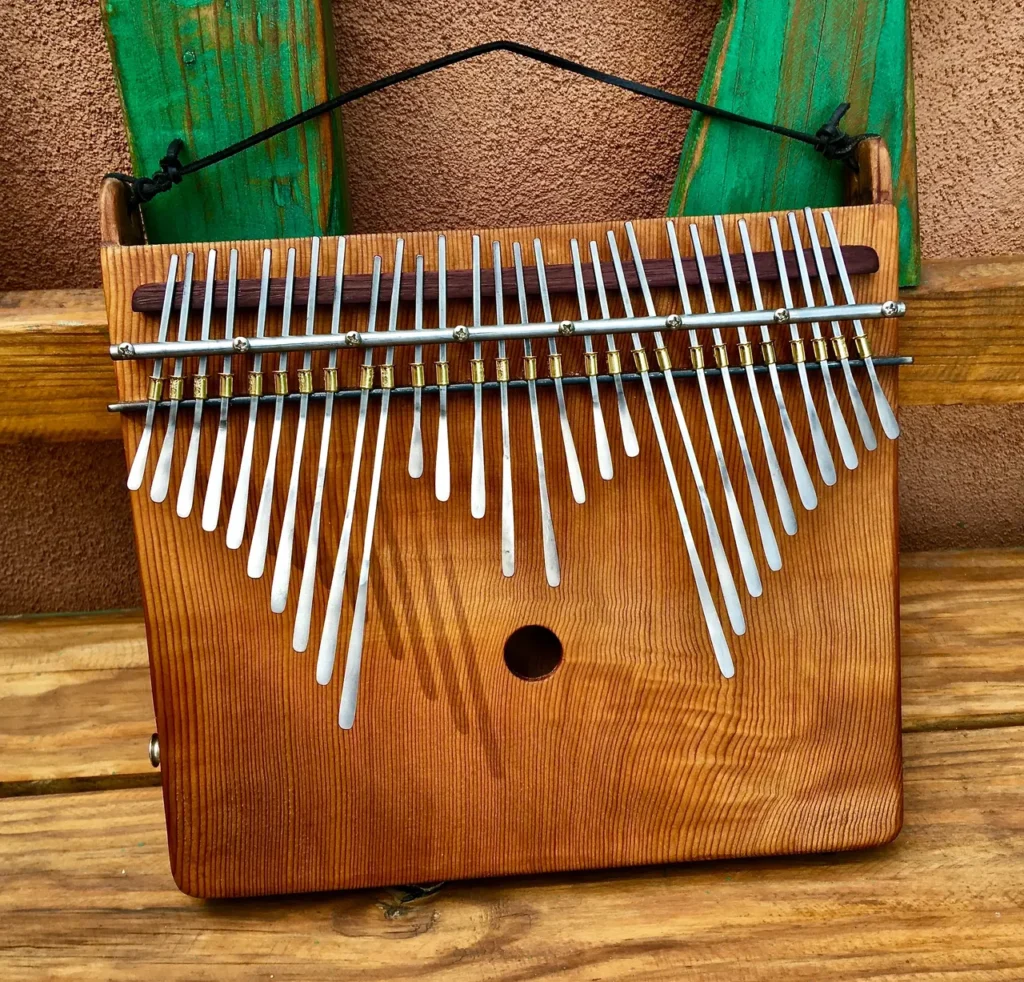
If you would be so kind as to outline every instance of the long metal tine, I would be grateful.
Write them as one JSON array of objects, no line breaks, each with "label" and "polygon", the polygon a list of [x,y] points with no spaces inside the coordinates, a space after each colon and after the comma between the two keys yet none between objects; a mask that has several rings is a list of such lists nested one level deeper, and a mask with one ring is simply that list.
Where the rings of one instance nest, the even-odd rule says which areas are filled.
[{"label": "long metal tine", "polygon": [[[812,510],[817,506],[818,498],[805,460],[794,431],[782,389],[775,357],[774,347],[768,327],[761,326],[762,349],[764,353],[770,380],[781,422],[790,462],[800,499],[805,509]],[[756,310],[765,310],[747,226],[744,220],[740,218],[738,225],[754,303]],[[796,531],[795,519],[790,534]],[[748,365],[748,372],[752,374],[752,368]]]},{"label": "long metal tine", "polygon": [[[372,548],[387,432],[390,399],[393,386],[394,347],[387,347],[385,361],[381,369],[381,384],[382,394],[371,484],[364,537],[364,545],[351,633],[347,653],[339,713],[339,725],[345,729],[351,729],[355,718],[364,642]],[[404,240],[399,238],[396,243],[392,292],[388,328],[389,333],[396,332],[400,295],[400,284],[404,251]]]},{"label": "long metal tine", "polygon": [[[584,334],[585,367],[590,386],[595,435],[596,450],[600,475],[605,481],[613,478],[613,466],[597,381],[598,369],[597,355],[593,348],[592,337],[588,334]],[[572,238],[570,243],[581,322],[589,320],[589,314],[583,275],[579,245],[576,238]]]},{"label": "long metal tine", "polygon": [[[855,334],[854,339],[868,372],[876,408],[883,431],[889,439],[896,439],[900,434],[900,428],[890,404],[879,382],[869,342],[862,321],[855,318],[852,322]],[[848,273],[839,238],[830,212],[826,210],[822,214],[839,277],[847,303],[852,304],[856,302]]]},{"label": "long metal tine", "polygon": [[[228,431],[229,410],[233,384],[231,355],[226,355],[223,360],[219,389],[220,402],[218,426],[209,479],[204,500],[201,524],[204,531],[214,531],[219,517],[222,493]],[[233,337],[238,275],[238,249],[232,249],[229,254],[229,267],[227,305],[225,319],[225,339],[229,340]]]},{"label": "long metal tine", "polygon": [[[292,641],[294,651],[303,652],[307,648],[310,628],[319,544],[321,519],[327,468],[330,450],[334,400],[338,385],[337,372],[337,349],[332,349],[329,354],[327,367],[324,373],[325,394],[323,428],[321,434],[316,483],[311,514]],[[338,238],[331,326],[330,330],[333,335],[339,334],[342,305],[343,282],[346,250],[346,240],[344,236]]]},{"label": "long metal tine", "polygon": [[[688,519],[647,368],[646,354],[643,350],[639,334],[633,332],[632,337],[637,367],[645,393],[652,422],[688,556],[704,620],[720,671],[726,678],[734,676],[735,671],[727,641],[702,564]],[[735,632],[741,634],[745,629],[742,612],[727,563],[723,563],[725,580],[720,570],[720,582],[727,605],[735,608],[736,615],[729,615]],[[633,317],[632,306],[614,231],[609,230],[607,235],[622,301],[627,317]],[[695,456],[690,457],[692,446],[687,432],[684,440],[694,477],[701,495],[702,507],[706,495]],[[722,547],[709,505],[705,512],[709,533],[716,542]]]},{"label": "long metal tine", "polygon": [[[502,441],[501,564],[503,573],[507,578],[514,574],[515,560],[514,504],[513,500],[508,393],[508,366],[505,341],[497,341],[496,375],[499,383]],[[496,324],[504,326],[504,306],[501,246],[497,240],[492,245],[492,258],[494,277]]]},{"label": "long metal tine", "polygon": [[[264,572],[270,525],[284,406],[284,392],[287,383],[288,357],[286,351],[279,355],[278,368],[275,374],[275,410],[269,452],[247,564],[248,575],[252,578],[260,578]],[[295,271],[295,249],[290,247],[287,257],[284,303],[282,311],[282,336],[289,336],[291,321]]]},{"label": "long metal tine", "polygon": [[[567,415],[562,378],[561,361],[556,342],[553,338],[548,338],[549,358],[549,373],[553,379],[557,401],[560,427],[572,494],[575,501],[580,504],[585,503],[586,499],[585,487],[572,432]],[[549,322],[553,320],[546,277],[542,243],[539,238],[534,238],[534,251],[539,290],[545,321]]]},{"label": "long metal tine", "polygon": [[[716,356],[721,372],[721,377],[748,484],[760,538],[768,567],[773,570],[780,570],[782,563],[779,548],[764,502],[758,479],[754,468],[728,367],[728,352],[720,330],[715,327],[712,332]],[[713,312],[715,307],[698,230],[695,224],[690,224],[690,232],[706,305],[709,312]]]},{"label": "long metal tine", "polygon": [[[282,613],[287,605],[292,568],[292,560],[298,495],[309,405],[309,396],[312,391],[311,363],[312,351],[305,351],[299,377],[299,407],[289,483],[271,586],[271,610],[275,613]],[[305,336],[314,335],[320,244],[320,238],[315,236],[311,239],[311,250]]]},{"label": "long metal tine", "polygon": [[[134,456],[127,483],[128,490],[137,491],[142,485],[147,464],[156,410],[163,385],[163,358],[157,358],[154,363],[153,372],[150,378],[150,388],[145,421],[142,434]],[[171,254],[169,262],[164,297],[158,334],[158,344],[166,342],[170,319],[172,312],[179,258],[177,254]]]},{"label": "long metal tine", "polygon": [[[366,428],[368,402],[373,383],[373,348],[366,348],[360,378],[360,400],[343,524],[333,571],[318,652],[316,679],[320,685],[330,684],[334,669],[347,573],[348,557]],[[375,332],[379,300],[382,261],[380,256],[375,256],[373,266],[367,332]]]},{"label": "long metal tine", "polygon": [[[435,467],[435,497],[440,501],[448,501],[450,494],[450,470],[449,439],[447,415],[447,395],[448,375],[447,344],[441,342],[438,353],[437,376],[439,405],[438,428]],[[439,235],[437,247],[438,257],[438,327],[442,329],[447,328],[447,294],[446,239],[444,235]]]},{"label": "long metal tine", "polygon": [[[747,351],[748,357],[741,357],[768,467],[771,480],[784,531],[789,535],[794,535],[797,530],[796,516],[790,496],[784,480],[774,445],[768,426],[751,356],[751,347],[744,325],[736,328],[740,353]],[[740,302],[723,220],[719,214],[713,217],[731,305],[734,311],[739,312],[743,310]]]},{"label": "long metal tine", "polygon": [[[844,337],[841,326],[836,320],[832,320],[833,345],[845,378],[850,399],[862,438],[866,448],[870,451],[877,448],[877,440],[850,366]],[[825,264],[815,219],[812,210],[807,206],[804,214],[822,290],[827,306],[836,306]]]},{"label": "long metal tine", "polygon": [[[524,372],[527,382],[538,481],[543,549],[546,578],[550,587],[557,587],[560,583],[560,565],[550,506],[536,384],[536,361],[530,339],[524,339]],[[520,242],[513,242],[513,252],[520,319],[521,324],[529,324],[529,316]]]},{"label": "long metal tine", "polygon": [[[422,476],[424,468],[423,448],[421,418],[422,414],[422,379],[418,383],[414,376],[413,397],[413,414],[408,463],[408,472],[410,477],[417,479]],[[415,299],[414,330],[423,331],[424,256],[418,254],[415,258]],[[418,345],[414,347],[413,370],[418,366],[422,371],[422,346]]]},{"label": "long metal tine", "polygon": [[[615,387],[620,428],[625,453],[629,457],[636,457],[639,453],[639,446],[629,408],[625,397],[621,374],[621,356],[616,347],[613,335],[606,335],[608,367]],[[590,241],[589,248],[601,316],[604,320],[610,318],[610,313],[603,276],[603,272],[597,241]]]},{"label": "long metal tine", "polygon": [[[207,372],[208,356],[200,356],[198,364],[198,371],[194,379],[193,423],[176,504],[176,513],[181,519],[190,516],[194,503],[196,478],[202,428],[201,427],[208,383]],[[205,341],[209,339],[212,315],[217,253],[212,248],[208,254],[201,332],[201,340]]]},{"label": "long metal tine", "polygon": [[[704,363],[703,350],[695,330],[690,329],[689,334],[691,360],[695,370],[706,421],[725,498],[727,511],[746,588],[750,596],[757,597],[762,594],[763,588],[755,557],[738,503],[725,457],[719,429],[710,395]],[[692,309],[689,292],[685,279],[675,225],[668,219],[666,226],[681,300],[685,315],[691,315]]]},{"label": "long metal tine", "polygon": [[[812,322],[812,347],[824,382],[829,410],[840,451],[844,464],[848,469],[855,469],[859,462],[848,427],[836,397],[828,361],[827,343],[822,336],[819,322]],[[789,211],[787,218],[793,243],[799,276],[806,306],[811,307],[815,306],[815,300],[807,266],[801,237],[795,214]]]},{"label": "long metal tine", "polygon": [[[471,513],[473,517],[479,519],[484,517],[486,506],[486,491],[484,465],[483,417],[482,386],[484,378],[484,365],[482,359],[482,345],[476,341],[473,346],[472,370],[473,374],[474,414],[471,480]],[[472,238],[472,289],[473,323],[475,327],[481,326],[481,271],[480,238],[475,234]]]},{"label": "long metal tine", "polygon": [[[825,484],[830,487],[836,484],[837,477],[833,460],[810,389],[805,362],[806,355],[803,342],[797,325],[791,322],[790,329],[791,339],[790,343],[804,399],[804,403],[819,471]],[[774,216],[770,216],[769,221],[783,301],[786,309],[793,309],[793,300],[778,223]]]},{"label": "long metal tine", "polygon": [[[242,544],[247,516],[248,502],[257,418],[262,387],[262,353],[256,353],[249,377],[249,413],[239,473],[229,516],[226,538],[227,548],[238,549]],[[263,255],[259,304],[257,316],[256,337],[262,338],[265,333],[272,252],[270,248],[265,248]]]},{"label": "long metal tine", "polygon": [[[170,402],[167,424],[150,491],[151,500],[158,503],[165,500],[168,492],[175,440],[177,416],[184,383],[182,375],[183,367],[183,359],[179,356],[175,361],[170,382]],[[189,252],[186,256],[181,305],[179,315],[178,340],[183,342],[187,336],[188,323],[191,300],[194,254]]]}]

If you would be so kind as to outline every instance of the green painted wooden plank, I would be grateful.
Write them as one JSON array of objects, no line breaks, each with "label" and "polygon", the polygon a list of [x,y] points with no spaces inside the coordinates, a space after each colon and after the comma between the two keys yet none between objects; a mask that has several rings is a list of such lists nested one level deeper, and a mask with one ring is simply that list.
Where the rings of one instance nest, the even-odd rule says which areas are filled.
[{"label": "green painted wooden plank", "polygon": [[[920,261],[918,237],[912,78],[907,0],[723,0],[723,14],[716,28],[698,99],[734,112],[812,132],[822,124],[841,101],[852,103],[842,125],[847,133],[873,132],[884,136],[893,160],[895,201],[900,215],[901,282],[906,285],[917,283]],[[843,164],[827,161],[807,145],[753,129],[695,114],[687,133],[668,213],[677,215],[839,205],[843,197]]]},{"label": "green painted wooden plank", "polygon": [[[184,138],[187,148],[182,163],[207,154],[338,93],[330,0],[103,0],[104,20],[128,132],[133,172],[152,175],[173,137]],[[343,233],[349,226],[340,121],[332,113],[191,176],[143,208],[149,241],[166,242]]]}]

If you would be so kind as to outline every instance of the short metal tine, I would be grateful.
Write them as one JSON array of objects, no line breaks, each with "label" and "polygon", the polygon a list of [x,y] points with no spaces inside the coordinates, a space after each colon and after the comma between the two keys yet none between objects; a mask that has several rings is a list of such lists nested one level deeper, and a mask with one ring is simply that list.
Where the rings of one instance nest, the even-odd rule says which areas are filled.
[{"label": "short metal tine", "polygon": [[[150,491],[151,500],[158,503],[166,499],[169,487],[179,405],[183,392],[183,359],[179,357],[175,359],[172,376],[170,380],[170,403],[167,424]],[[190,251],[186,256],[181,305],[179,315],[178,341],[186,340],[191,299],[194,258],[194,254]]]},{"label": "short metal tine", "polygon": [[[231,355],[226,355],[223,360],[222,370],[219,379],[219,419],[210,475],[205,495],[201,523],[203,531],[215,531],[218,522],[221,502],[227,443],[230,402],[233,386]],[[232,249],[229,254],[228,293],[225,320],[225,339],[232,340],[236,306],[238,271],[238,249]]]},{"label": "short metal tine", "polygon": [[[298,494],[300,481],[309,406],[309,397],[312,391],[311,359],[313,353],[308,350],[304,353],[302,367],[299,372],[299,405],[290,476],[285,508],[278,543],[271,588],[271,610],[275,613],[282,613],[287,605],[291,576]],[[306,337],[314,336],[320,244],[320,237],[313,236],[311,242],[311,252],[308,285],[306,328]]]},{"label": "short metal tine", "polygon": [[[719,429],[710,395],[704,363],[704,354],[695,330],[690,329],[689,334],[691,361],[695,370],[707,427],[711,440],[735,544],[746,589],[751,596],[758,597],[764,591],[754,554],[737,500],[725,457]],[[668,219],[666,225],[683,312],[688,316],[693,312],[683,268],[675,225]]]},{"label": "short metal tine", "polygon": [[[762,349],[781,422],[790,463],[801,502],[806,510],[812,510],[817,506],[818,500],[811,476],[795,433],[785,400],[778,371],[774,346],[769,330],[766,326],[761,326]],[[747,225],[741,218],[738,224],[755,310],[765,310]],[[792,535],[796,530],[795,517],[791,530],[787,527],[787,532]]]},{"label": "short metal tine", "polygon": [[[242,544],[246,523],[256,427],[262,384],[262,353],[255,353],[248,383],[249,399],[248,420],[239,472],[229,516],[226,539],[227,548],[238,549]],[[272,253],[270,248],[264,248],[259,303],[257,316],[256,337],[261,339],[265,334]]]},{"label": "short metal tine", "polygon": [[[835,394],[828,358],[827,341],[822,337],[819,322],[812,322],[812,345],[825,387],[827,400],[833,425],[843,462],[848,469],[855,469],[859,462],[849,430]],[[795,214],[789,211],[787,218],[794,247],[794,252],[806,306],[811,307],[815,306],[815,299],[806,261],[801,237]]]},{"label": "short metal tine", "polygon": [[[448,375],[447,344],[441,342],[438,353],[438,362],[436,367],[439,405],[438,428],[435,467],[435,497],[440,501],[447,501],[450,496],[450,469],[449,438],[447,414],[447,397]],[[441,330],[447,327],[447,292],[446,239],[444,235],[439,235],[437,244],[438,260],[438,326]]]},{"label": "short metal tine", "polygon": [[[348,557],[362,457],[365,440],[367,413],[370,392],[373,386],[373,348],[366,348],[364,355],[360,379],[360,400],[343,524],[333,570],[318,652],[316,679],[320,685],[330,684],[334,669],[347,573]],[[373,263],[367,332],[375,332],[379,300],[382,261],[380,256],[376,256]]]},{"label": "short metal tine", "polygon": [[[334,400],[338,386],[337,369],[337,349],[331,349],[324,375],[325,400],[323,424],[319,452],[316,483],[308,533],[292,640],[293,650],[301,652],[306,650],[309,638],[319,545],[322,510],[330,449]],[[331,325],[330,332],[336,336],[340,330],[346,246],[346,240],[343,236],[338,238]]]},{"label": "short metal tine", "polygon": [[[600,397],[597,377],[599,373],[597,355],[594,351],[592,339],[589,334],[584,334],[584,346],[585,368],[590,387],[595,435],[596,450],[600,476],[605,480],[611,480],[613,476],[613,466]],[[589,321],[589,314],[579,246],[577,239],[572,238],[570,243],[581,322]]]},{"label": "short metal tine", "polygon": [[[187,518],[193,509],[203,416],[208,382],[207,374],[208,358],[201,355],[198,364],[198,372],[194,378],[193,423],[176,503],[176,514],[181,518]],[[201,340],[206,341],[210,335],[215,285],[217,252],[212,248],[208,254],[201,331]]]},{"label": "short metal tine", "polygon": [[[268,457],[248,559],[247,571],[250,578],[260,578],[264,572],[268,543],[283,415],[288,375],[288,356],[286,352],[279,354],[278,369],[274,372],[275,384],[275,399],[274,416]],[[296,253],[294,248],[290,248],[287,257],[286,276],[281,335],[288,336],[290,332],[294,286]]]},{"label": "short metal tine", "polygon": [[[783,476],[766,418],[757,379],[753,367],[752,348],[744,326],[738,326],[737,331],[737,341],[755,414],[776,501],[784,531],[790,536],[797,532],[797,521],[791,498]],[[722,217],[718,214],[714,219],[717,239],[731,305],[734,312],[742,312],[743,308],[739,299],[731,257]]]},{"label": "short metal tine", "polygon": [[[476,341],[473,346],[472,370],[473,374],[474,414],[471,480],[471,513],[474,518],[480,519],[484,517],[486,508],[486,488],[484,464],[483,413],[483,398],[484,364],[482,360],[482,345]],[[472,238],[472,289],[473,327],[481,327],[481,271],[480,238],[475,234]]]},{"label": "short metal tine", "polygon": [[[548,585],[556,588],[560,583],[560,564],[550,506],[536,384],[536,361],[530,339],[524,339],[524,373],[527,383],[538,483],[545,571]],[[513,252],[520,320],[522,324],[529,324],[529,316],[521,247],[519,242],[513,242]]]},{"label": "short metal tine", "polygon": [[[855,318],[852,322],[855,334],[854,340],[868,372],[876,408],[883,431],[888,439],[896,439],[900,434],[900,429],[895,415],[878,379],[871,348],[861,320]],[[856,303],[840,241],[830,212],[826,210],[822,214],[840,281],[848,304]]]},{"label": "short metal tine", "polygon": [[[828,486],[836,485],[837,477],[833,460],[810,389],[805,363],[806,353],[797,324],[790,322],[791,349],[800,382],[818,467],[824,483]],[[793,309],[793,300],[781,237],[777,220],[771,215],[769,222],[783,302],[787,311]]]},{"label": "short metal tine", "polygon": [[[723,676],[732,677],[735,671],[729,647],[705,573],[687,515],[649,375],[646,357],[639,334],[634,332],[632,336],[636,365],[644,390],[648,407],[689,560],[703,616],[718,666]],[[727,563],[719,567],[720,582],[726,604],[736,609],[730,617],[734,632],[741,635],[746,629],[738,598]],[[609,230],[607,235],[622,302],[628,318],[633,316],[632,305],[614,232]],[[688,432],[684,438],[691,467],[700,494],[703,509],[706,494],[695,455],[691,457],[692,445]],[[709,534],[725,559],[709,504],[704,512]]]},{"label": "short metal tine", "polygon": [[[549,373],[553,380],[557,401],[560,427],[572,494],[575,501],[580,504],[585,503],[586,496],[582,473],[566,408],[562,378],[561,358],[554,338],[548,338],[549,358]],[[534,251],[539,290],[543,313],[546,322],[553,322],[546,277],[542,243],[539,238],[534,238]]]},{"label": "short metal tine", "polygon": [[[759,482],[754,468],[728,367],[728,351],[719,328],[714,328],[712,332],[716,355],[735,433],[739,447],[761,541],[767,564],[771,570],[780,570],[782,563],[779,548],[764,502]],[[714,312],[715,306],[697,226],[691,223],[690,232],[705,299],[705,304],[709,312]]]},{"label": "short metal tine", "polygon": [[[832,320],[833,346],[843,372],[852,406],[865,447],[870,451],[877,448],[877,440],[850,366],[845,339],[840,325],[837,320]],[[808,230],[820,282],[826,305],[836,306],[832,291],[827,268],[825,264],[816,223],[812,210],[808,207],[804,209],[804,217]]]},{"label": "short metal tine", "polygon": [[[609,373],[612,377],[615,388],[620,428],[624,450],[628,457],[635,457],[639,455],[639,446],[629,408],[625,395],[621,375],[621,357],[615,343],[614,336],[610,334],[606,336]],[[598,245],[596,241],[590,240],[589,247],[592,266],[595,278],[596,290],[602,319],[609,319],[610,315]]]},{"label": "short metal tine", "polygon": [[[137,491],[142,485],[147,464],[156,410],[163,387],[163,358],[157,358],[154,362],[149,388],[147,410],[142,434],[134,456],[127,483],[128,490]],[[166,342],[169,325],[172,312],[179,258],[177,254],[172,254],[169,259],[168,270],[157,340],[161,344]]]},{"label": "short metal tine", "polygon": [[[413,374],[413,414],[408,463],[408,473],[411,478],[417,479],[422,476],[424,468],[423,446],[421,418],[422,414],[422,393],[423,381],[421,375]],[[423,331],[424,256],[418,254],[415,258],[415,297],[414,330]],[[413,366],[413,373],[422,372],[422,363],[423,349],[420,344],[414,347]]]},{"label": "short metal tine", "polygon": [[[390,399],[393,386],[394,347],[387,347],[385,354],[385,361],[380,370],[382,395],[371,483],[364,536],[364,544],[351,632],[346,659],[339,714],[339,725],[346,730],[353,726],[356,712],[364,642],[372,548],[387,432]],[[393,334],[397,327],[404,248],[404,239],[398,238],[396,245],[388,331]]]},{"label": "short metal tine", "polygon": [[[513,576],[515,569],[515,549],[514,510],[511,461],[509,408],[508,399],[508,365],[505,340],[498,340],[497,345],[496,375],[499,383],[502,437],[501,557],[502,572],[507,577]],[[504,306],[501,245],[495,240],[492,244],[492,259],[494,275],[495,307],[495,325],[504,326]]]}]

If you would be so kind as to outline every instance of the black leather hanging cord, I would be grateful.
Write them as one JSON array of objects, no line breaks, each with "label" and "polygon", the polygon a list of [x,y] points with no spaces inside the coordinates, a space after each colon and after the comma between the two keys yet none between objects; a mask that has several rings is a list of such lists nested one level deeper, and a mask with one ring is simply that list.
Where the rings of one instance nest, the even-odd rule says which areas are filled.
[{"label": "black leather hanging cord", "polygon": [[814,134],[755,119],[702,103],[668,91],[595,69],[537,48],[510,41],[500,40],[470,47],[393,74],[345,92],[219,150],[186,164],[181,163],[180,156],[186,144],[180,139],[172,140],[158,170],[151,178],[115,173],[105,175],[123,181],[132,191],[132,205],[148,202],[188,176],[231,157],[293,128],[356,100],[457,63],[498,51],[511,53],[649,98],[717,118],[756,128],[808,144],[829,160],[839,160],[856,170],[854,155],[857,145],[871,134],[849,136],[838,125],[850,106],[843,102]]}]

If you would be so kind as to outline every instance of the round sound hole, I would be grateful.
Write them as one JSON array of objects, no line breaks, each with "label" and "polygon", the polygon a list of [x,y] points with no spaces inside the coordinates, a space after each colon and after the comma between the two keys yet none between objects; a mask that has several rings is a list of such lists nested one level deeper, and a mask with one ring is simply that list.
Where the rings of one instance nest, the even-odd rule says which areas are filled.
[{"label": "round sound hole", "polygon": [[537,625],[528,625],[518,629],[509,636],[504,647],[504,660],[509,671],[517,677],[529,681],[542,679],[552,674],[561,662],[563,655],[562,645],[556,634],[547,628]]}]

